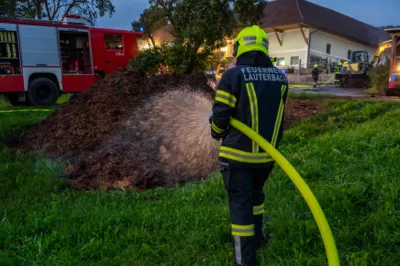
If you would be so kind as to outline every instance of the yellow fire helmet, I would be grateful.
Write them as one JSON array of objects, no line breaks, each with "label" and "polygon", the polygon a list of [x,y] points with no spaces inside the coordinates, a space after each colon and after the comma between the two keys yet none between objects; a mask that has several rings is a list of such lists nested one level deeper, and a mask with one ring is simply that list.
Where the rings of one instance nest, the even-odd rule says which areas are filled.
[{"label": "yellow fire helmet", "polygon": [[318,68],[318,64],[314,64],[314,68]]},{"label": "yellow fire helmet", "polygon": [[237,36],[235,40],[233,56],[237,58],[244,53],[252,51],[259,51],[264,53],[268,55],[269,40],[266,32],[257,25],[253,25],[253,26],[242,29]]}]

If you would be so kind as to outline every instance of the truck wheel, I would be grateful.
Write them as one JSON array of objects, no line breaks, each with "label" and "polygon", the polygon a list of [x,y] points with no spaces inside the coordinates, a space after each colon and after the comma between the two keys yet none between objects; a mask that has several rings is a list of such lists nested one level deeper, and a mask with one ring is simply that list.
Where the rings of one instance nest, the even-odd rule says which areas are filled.
[{"label": "truck wheel", "polygon": [[33,105],[42,105],[46,106],[55,104],[59,96],[59,91],[57,85],[51,80],[47,78],[43,77],[38,77],[31,81],[28,90],[28,96],[29,102]]}]

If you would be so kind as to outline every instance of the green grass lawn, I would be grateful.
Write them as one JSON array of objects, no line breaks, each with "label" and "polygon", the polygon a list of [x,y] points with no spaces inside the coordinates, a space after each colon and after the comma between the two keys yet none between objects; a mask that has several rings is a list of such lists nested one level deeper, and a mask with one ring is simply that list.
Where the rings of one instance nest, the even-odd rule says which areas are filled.
[{"label": "green grass lawn", "polygon": [[[158,189],[143,193],[121,190],[109,193],[102,191],[74,191],[59,176],[62,171],[62,166],[47,158],[25,156],[3,147],[0,152],[0,265],[227,265],[232,255],[230,242],[230,224],[227,199],[220,176],[216,173],[208,180],[173,189]],[[354,100],[350,101],[335,101],[328,104],[329,112],[297,124],[285,134],[281,151],[300,172],[318,199],[332,229],[340,255],[341,265],[397,265],[400,260],[400,178],[400,105],[393,103]],[[269,246],[259,254],[260,265],[327,265],[322,239],[308,206],[288,177],[278,167],[265,187],[266,197],[267,231],[273,235]],[[49,112],[17,112],[13,113],[0,113],[0,138],[4,138],[47,116]],[[154,195],[160,196],[159,200],[154,200]]]}]

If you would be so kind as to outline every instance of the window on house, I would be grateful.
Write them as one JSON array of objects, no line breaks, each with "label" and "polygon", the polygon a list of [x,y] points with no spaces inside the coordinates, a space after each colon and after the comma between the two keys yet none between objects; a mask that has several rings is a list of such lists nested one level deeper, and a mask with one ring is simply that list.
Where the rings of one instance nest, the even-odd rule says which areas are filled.
[{"label": "window on house", "polygon": [[276,65],[279,66],[285,66],[285,58],[284,57],[280,57],[276,59]]},{"label": "window on house", "polygon": [[327,43],[326,48],[326,54],[331,54],[331,44]]},{"label": "window on house", "polygon": [[348,50],[348,57],[346,58],[350,59],[352,51],[350,50]]},{"label": "window on house", "polygon": [[123,46],[122,35],[112,34],[105,34],[104,36],[106,49],[109,50],[123,50]]},{"label": "window on house", "polygon": [[322,60],[322,58],[318,56],[314,55],[310,55],[310,64],[314,65],[315,64],[319,64]]},{"label": "window on house", "polygon": [[290,65],[298,65],[299,63],[299,56],[291,56],[290,59]]}]

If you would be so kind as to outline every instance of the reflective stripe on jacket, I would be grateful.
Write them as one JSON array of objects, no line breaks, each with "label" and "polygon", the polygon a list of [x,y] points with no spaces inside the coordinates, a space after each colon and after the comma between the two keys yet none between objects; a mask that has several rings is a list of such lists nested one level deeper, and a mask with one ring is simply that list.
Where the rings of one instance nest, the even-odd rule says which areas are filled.
[{"label": "reflective stripe on jacket", "polygon": [[[240,56],[237,60],[236,67],[229,69],[223,74],[216,93],[215,102],[213,106],[212,126],[216,132],[226,130],[229,126],[230,117],[234,117],[248,126],[258,133],[277,148],[282,138],[284,110],[288,91],[288,82],[285,76],[280,70],[273,66],[270,60],[267,56],[257,52],[250,52]],[[274,160],[258,145],[246,136],[234,128],[229,128],[229,132],[227,136],[223,141],[220,150],[219,157],[221,161],[228,162],[232,165],[248,167],[268,167]]]}]

